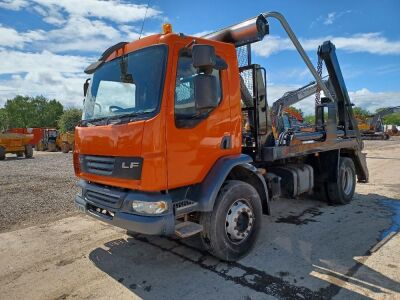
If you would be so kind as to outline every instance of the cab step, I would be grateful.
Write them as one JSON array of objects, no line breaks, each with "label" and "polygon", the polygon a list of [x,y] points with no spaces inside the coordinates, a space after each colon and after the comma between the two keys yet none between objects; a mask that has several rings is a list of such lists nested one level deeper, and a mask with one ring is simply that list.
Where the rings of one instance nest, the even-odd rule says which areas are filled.
[{"label": "cab step", "polygon": [[193,222],[185,221],[186,222],[177,223],[179,224],[175,225],[175,233],[178,237],[182,238],[186,238],[201,232],[202,230],[203,232],[203,226],[199,224]]}]

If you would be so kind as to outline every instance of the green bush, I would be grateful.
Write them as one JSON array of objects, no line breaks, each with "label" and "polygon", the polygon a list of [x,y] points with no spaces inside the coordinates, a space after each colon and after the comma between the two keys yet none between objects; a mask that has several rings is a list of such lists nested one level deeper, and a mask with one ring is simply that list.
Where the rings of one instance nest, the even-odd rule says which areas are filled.
[{"label": "green bush", "polygon": [[67,132],[72,132],[78,123],[81,119],[82,114],[82,110],[75,108],[69,108],[71,109],[66,109],[62,115],[60,117],[58,121],[58,125],[60,132],[64,133]]}]

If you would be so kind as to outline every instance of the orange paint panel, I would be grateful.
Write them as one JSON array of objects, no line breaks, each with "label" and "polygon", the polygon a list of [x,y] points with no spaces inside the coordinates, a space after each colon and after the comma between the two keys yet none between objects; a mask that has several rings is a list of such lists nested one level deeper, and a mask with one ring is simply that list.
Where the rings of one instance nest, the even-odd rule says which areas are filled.
[{"label": "orange paint panel", "polygon": [[[168,177],[168,188],[171,189],[183,186],[195,184],[201,182],[205,177],[218,158],[228,155],[241,153],[241,143],[238,143],[238,134],[233,131],[231,120],[231,114],[241,115],[240,106],[236,106],[234,111],[231,110],[231,89],[229,85],[229,70],[221,71],[222,94],[222,98],[218,107],[212,111],[208,117],[192,128],[177,128],[175,124],[174,105],[175,81],[170,86],[168,104],[167,127],[167,155]],[[217,55],[225,59],[229,65],[236,65],[236,55],[235,48],[231,45],[215,42],[214,44],[207,40],[207,43],[219,45],[216,48]],[[180,49],[190,42],[193,38],[188,38],[176,45],[173,50],[173,63],[170,69],[170,75],[175,79]],[[221,149],[221,141],[225,135],[231,135],[233,147],[230,149]],[[234,116],[235,122],[241,118]],[[232,100],[236,101],[241,104],[238,98]],[[226,54],[231,52],[231,56]],[[197,42],[201,43],[201,39]]]},{"label": "orange paint panel", "polygon": [[[138,49],[161,43],[168,45],[168,60],[162,100],[159,114],[150,120],[133,122],[129,124],[88,127],[77,127],[75,132],[76,154],[86,154],[110,156],[143,156],[142,180],[130,180],[82,173],[76,168],[78,176],[86,180],[112,186],[148,191],[160,191],[200,183],[208,173],[218,158],[228,155],[241,154],[241,111],[239,83],[239,75],[237,65],[236,51],[233,45],[196,38],[197,42],[215,45],[217,54],[228,62],[229,69],[221,72],[222,92],[223,96],[220,104],[208,117],[193,128],[187,129],[177,128],[175,124],[174,107],[175,81],[179,49],[193,41],[194,37],[181,36],[172,34],[150,36],[126,45],[123,49],[113,53],[108,60]],[[227,135],[231,136],[232,145],[231,149],[221,149],[221,139]]]}]

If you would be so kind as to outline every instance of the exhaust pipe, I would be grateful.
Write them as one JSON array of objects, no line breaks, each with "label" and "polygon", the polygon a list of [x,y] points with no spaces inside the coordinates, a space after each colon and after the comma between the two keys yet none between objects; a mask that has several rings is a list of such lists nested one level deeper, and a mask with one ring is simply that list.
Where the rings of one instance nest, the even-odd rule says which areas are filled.
[{"label": "exhaust pipe", "polygon": [[269,34],[269,25],[267,20],[261,13],[259,16],[252,18],[237,24],[206,35],[201,37],[203,38],[227,43],[231,43],[238,47],[250,44],[256,42],[261,41],[265,35]]}]

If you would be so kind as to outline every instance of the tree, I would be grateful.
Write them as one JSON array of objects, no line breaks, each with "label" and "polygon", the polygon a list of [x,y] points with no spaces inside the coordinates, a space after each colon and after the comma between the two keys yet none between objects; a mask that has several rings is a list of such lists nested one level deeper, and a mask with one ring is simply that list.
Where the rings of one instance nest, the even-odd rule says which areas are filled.
[{"label": "tree", "polygon": [[6,101],[4,108],[8,117],[8,127],[13,128],[20,127],[24,128],[35,127],[57,127],[57,121],[63,112],[63,107],[61,103],[54,99],[53,100],[49,100],[42,96],[31,97],[21,96],[19,95]]},{"label": "tree", "polygon": [[364,118],[364,119],[370,116],[372,114],[369,111],[364,109],[360,107],[354,107],[353,110],[353,112],[355,116],[360,118]]},{"label": "tree", "polygon": [[1,108],[0,111],[0,132],[7,130],[9,127],[9,118],[7,112],[4,108]]},{"label": "tree", "polygon": [[315,115],[307,115],[303,118],[305,123],[311,124],[315,124]]},{"label": "tree", "polygon": [[30,101],[29,97],[26,97],[18,95],[12,99],[6,101],[4,108],[6,111],[9,118],[9,128],[22,127],[29,127],[30,123],[34,118],[33,107]]},{"label": "tree", "polygon": [[[393,125],[400,125],[400,113],[394,113],[392,114],[388,114],[390,115],[383,116],[383,122],[384,124]],[[384,108],[380,108],[376,109],[376,113],[380,112],[381,111],[390,108],[388,107],[382,107]]]},{"label": "tree", "polygon": [[65,110],[63,114],[60,117],[58,121],[58,126],[60,130],[62,133],[74,131],[75,126],[76,126],[81,119],[82,115],[82,110],[80,109],[75,108],[72,108]]}]

